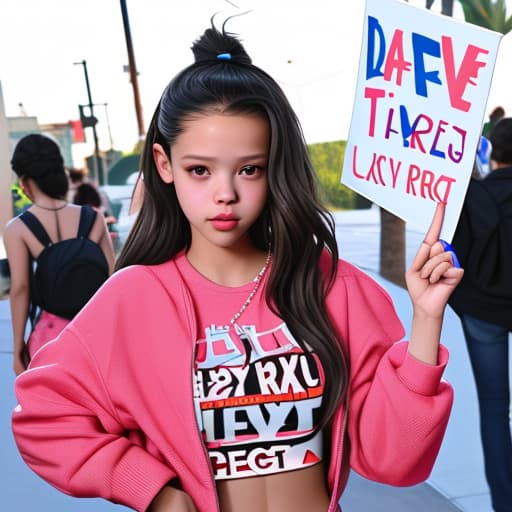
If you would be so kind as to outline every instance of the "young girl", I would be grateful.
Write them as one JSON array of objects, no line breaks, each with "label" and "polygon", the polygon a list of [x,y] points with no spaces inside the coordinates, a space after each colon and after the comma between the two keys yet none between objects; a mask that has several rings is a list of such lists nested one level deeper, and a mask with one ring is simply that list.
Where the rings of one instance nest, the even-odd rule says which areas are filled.
[{"label": "young girl", "polygon": [[28,371],[16,380],[18,403],[12,423],[21,454],[37,473],[63,491],[78,496],[100,496],[140,511],[162,512],[181,511],[315,512],[336,511],[350,468],[371,479],[394,485],[412,485],[427,479],[440,447],[452,404],[452,388],[440,378],[449,356],[439,342],[444,306],[462,274],[438,241],[444,206],[439,206],[430,229],[406,278],[415,309],[410,342],[398,342],[405,334],[388,295],[370,277],[338,258],[332,219],[315,198],[313,172],[298,121],[276,81],[253,64],[237,38],[211,28],[192,46],[196,62],[179,73],[168,85],[153,116],[142,159],[145,198],[133,229],[118,262],[119,269],[65,331],[36,355]]},{"label": "young girl", "polygon": [[[32,200],[32,205],[27,211],[38,220],[53,242],[76,237],[81,216],[81,208],[68,204],[66,198],[69,184],[59,146],[51,139],[40,134],[31,134],[22,138],[17,144],[14,150],[11,163],[25,193]],[[37,260],[44,247],[18,215],[7,224],[4,235],[4,241],[11,274],[10,303],[14,345],[13,369],[17,375],[26,369],[27,360],[45,343],[59,334],[69,320],[47,311],[39,311],[27,344],[25,344],[25,332],[30,310],[30,296],[35,297],[31,288],[31,260]],[[100,244],[110,270],[113,270],[114,262],[113,247],[102,216],[96,216],[89,237]]]}]

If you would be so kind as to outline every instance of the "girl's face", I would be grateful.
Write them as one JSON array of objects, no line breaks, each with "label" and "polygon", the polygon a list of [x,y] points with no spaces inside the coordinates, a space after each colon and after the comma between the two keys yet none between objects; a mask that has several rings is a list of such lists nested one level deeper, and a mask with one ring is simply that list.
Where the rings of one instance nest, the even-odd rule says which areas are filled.
[{"label": "girl's face", "polygon": [[214,247],[246,249],[250,244],[248,231],[263,210],[267,199],[267,171],[270,133],[268,123],[262,116],[242,114],[234,115],[215,113],[200,115],[184,123],[184,129],[171,148],[170,162],[159,144],[154,144],[153,151],[156,166],[163,181],[167,183],[174,182],[179,203],[191,226],[192,240],[191,250],[205,254]]}]

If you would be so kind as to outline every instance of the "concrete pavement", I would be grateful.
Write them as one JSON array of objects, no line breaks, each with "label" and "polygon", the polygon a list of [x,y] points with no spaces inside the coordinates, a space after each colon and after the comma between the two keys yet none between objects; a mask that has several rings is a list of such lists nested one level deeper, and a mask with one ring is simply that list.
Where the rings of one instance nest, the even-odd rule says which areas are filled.
[{"label": "concrete pavement", "polygon": [[[431,476],[425,483],[407,488],[397,488],[370,482],[353,473],[341,502],[344,512],[368,512],[372,511],[415,512],[492,512],[483,470],[479,435],[476,394],[462,334],[457,317],[448,308],[443,329],[443,341],[450,351],[450,360],[445,376],[455,387],[455,403],[441,451]],[[55,490],[30,471],[22,461],[16,449],[10,428],[10,414],[14,406],[12,360],[12,340],[8,300],[0,300],[0,427],[0,438],[2,442],[2,456],[0,466],[0,510],[7,512],[27,512],[35,510],[50,512],[128,510],[124,507],[95,499],[72,499]],[[378,209],[365,210],[336,213],[337,233],[341,256],[361,267],[381,283],[392,296],[399,314],[408,330],[411,315],[411,310],[406,291],[385,281],[377,275],[379,260],[379,218]],[[411,261],[423,234],[407,231],[407,260]]]},{"label": "concrete pavement", "polygon": [[[431,506],[423,509],[418,486],[404,489],[385,488],[382,493],[382,499],[376,507],[348,508],[347,512],[351,511],[390,510],[440,511],[461,510],[465,512],[492,512],[488,488],[485,479],[478,423],[478,406],[475,387],[460,322],[451,308],[446,308],[441,339],[450,351],[450,360],[443,377],[453,385],[455,393],[454,406],[442,446],[431,475],[426,483],[430,488]],[[350,211],[336,213],[337,238],[341,257],[358,265],[370,274],[385,287],[392,297],[399,315],[408,331],[412,314],[411,305],[406,291],[384,280],[378,275],[379,263],[379,210],[374,207],[368,210]],[[425,234],[407,228],[406,240],[407,248],[407,266],[411,262]],[[397,491],[404,506],[381,508],[381,502],[390,503]],[[376,490],[372,483],[365,483],[364,487],[371,493]],[[434,491],[440,493],[445,499],[440,506]],[[350,497],[351,491],[350,485],[346,492]],[[359,483],[354,479],[353,484]]]}]

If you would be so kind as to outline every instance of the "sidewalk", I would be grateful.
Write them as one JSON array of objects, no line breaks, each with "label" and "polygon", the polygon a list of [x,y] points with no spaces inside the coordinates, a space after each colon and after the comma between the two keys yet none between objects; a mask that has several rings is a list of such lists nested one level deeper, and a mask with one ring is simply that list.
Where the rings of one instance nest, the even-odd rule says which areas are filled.
[{"label": "sidewalk", "polygon": [[[450,351],[450,358],[445,377],[455,387],[455,403],[445,438],[433,471],[426,483],[406,488],[397,488],[370,482],[353,473],[341,502],[344,512],[458,512],[492,512],[483,470],[479,433],[476,395],[461,329],[457,316],[448,308],[443,328],[443,342]],[[57,491],[40,479],[25,466],[16,449],[10,428],[10,417],[15,401],[12,390],[14,378],[12,370],[12,341],[8,300],[0,300],[0,432],[2,443],[2,462],[0,466],[0,510],[19,512],[38,510],[42,512],[102,512],[127,509],[102,500],[70,498]],[[379,211],[373,208],[369,210],[351,211],[336,213],[337,231],[341,257],[359,266],[383,285],[392,296],[399,314],[408,330],[411,316],[411,308],[406,291],[385,281],[378,276],[379,256]],[[423,237],[421,233],[407,232],[407,261],[410,262]]]},{"label": "sidewalk", "polygon": [[[412,510],[416,512],[461,510],[465,512],[492,512],[488,489],[485,479],[478,423],[478,406],[474,383],[460,323],[454,312],[448,307],[444,317],[442,340],[450,352],[450,360],[443,377],[453,385],[455,392],[454,405],[442,447],[431,475],[425,484],[428,490],[417,486],[405,489],[387,488],[381,490],[372,483],[359,484],[358,479],[352,479],[345,494],[351,498],[353,493],[352,485],[361,486],[369,493],[378,492],[378,501],[368,501],[368,508],[359,508],[354,500],[354,507],[347,507],[347,512],[356,511],[390,510],[407,511]],[[341,257],[359,266],[384,286],[393,298],[396,308],[405,328],[409,330],[412,311],[407,291],[388,282],[378,276],[379,262],[379,243],[380,229],[378,208],[335,213],[338,243]],[[407,266],[411,262],[425,234],[408,230],[406,239],[407,249]],[[427,505],[424,501],[423,491],[428,497]],[[439,494],[445,499],[439,504]]]}]

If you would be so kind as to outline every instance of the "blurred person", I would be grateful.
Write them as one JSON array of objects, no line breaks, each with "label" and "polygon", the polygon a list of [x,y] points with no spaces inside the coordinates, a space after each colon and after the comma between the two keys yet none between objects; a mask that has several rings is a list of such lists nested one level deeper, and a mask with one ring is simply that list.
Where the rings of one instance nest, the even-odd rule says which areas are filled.
[{"label": "blurred person", "polygon": [[113,245],[115,254],[118,254],[121,248],[120,245],[119,234],[116,227],[117,219],[114,215],[109,215],[103,204],[102,198],[97,188],[90,183],[82,183],[77,188],[74,195],[73,203],[79,205],[87,205],[93,208],[102,215],[104,216]]},{"label": "blurred person", "polygon": [[69,188],[67,196],[68,202],[72,202],[77,188],[83,183],[85,182],[85,173],[83,169],[77,168],[68,168],[67,172],[69,180]]},{"label": "blurred person", "polygon": [[491,163],[492,145],[489,139],[484,136],[480,136],[472,174],[472,177],[476,179],[482,179],[486,177],[491,171]]},{"label": "blurred person", "polygon": [[103,215],[109,229],[118,221],[113,215],[109,215],[103,204],[101,196],[99,192],[95,186],[89,183],[81,183],[76,189],[73,198],[73,204],[80,205],[86,205],[90,206]]},{"label": "blurred person", "polygon": [[[32,232],[23,220],[28,213],[29,218],[35,217],[35,222],[39,223],[53,243],[76,237],[82,217],[81,207],[69,204],[66,199],[69,185],[62,156],[58,145],[51,139],[39,134],[30,134],[20,140],[15,147],[11,162],[12,167],[18,178],[25,194],[33,202],[28,209],[8,222],[4,234],[4,242],[11,275],[10,302],[14,346],[13,363],[14,371],[18,375],[26,369],[29,360],[42,345],[59,334],[59,333],[70,320],[40,309],[34,316],[34,305],[35,284],[33,280],[32,261],[37,262],[45,247]],[[113,271],[114,255],[112,244],[102,215],[96,215],[89,237],[99,244],[103,252],[109,273]],[[32,329],[27,343],[25,343],[25,334],[28,320],[33,321]]]},{"label": "blurred person", "polygon": [[13,207],[13,215],[17,215],[21,213],[30,207],[32,203],[30,199],[26,196],[20,184],[16,183],[11,186],[11,192]]},{"label": "blurred person", "polygon": [[[450,298],[449,303],[460,317],[475,381],[479,404],[481,437],[484,457],[485,472],[495,512],[509,512],[512,506],[512,443],[510,427],[509,348],[509,334],[512,329],[512,268],[510,264],[512,253],[512,118],[502,118],[489,134],[491,149],[491,173],[471,179],[452,244],[465,271],[462,281]],[[480,157],[477,153],[477,163]]]},{"label": "blurred person", "polygon": [[501,106],[496,106],[489,115],[488,121],[484,125],[482,131],[482,135],[488,138],[493,128],[497,123],[500,120],[505,117],[505,109]]}]

